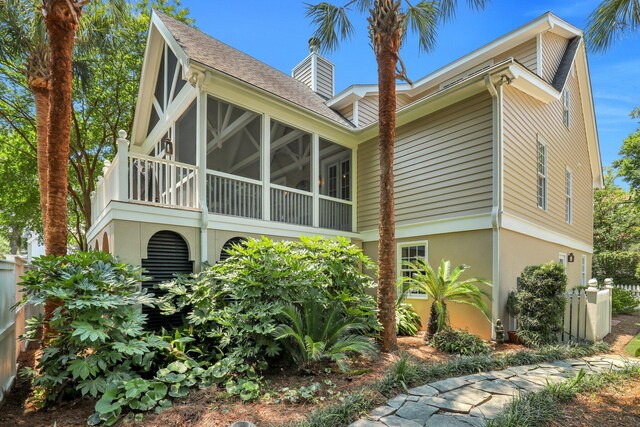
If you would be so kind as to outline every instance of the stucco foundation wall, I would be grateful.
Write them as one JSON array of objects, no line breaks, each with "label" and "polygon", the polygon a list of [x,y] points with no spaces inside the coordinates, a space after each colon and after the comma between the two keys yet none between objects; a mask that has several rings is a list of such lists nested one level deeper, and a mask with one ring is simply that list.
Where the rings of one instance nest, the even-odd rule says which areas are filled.
[{"label": "stucco foundation wall", "polygon": [[500,298],[500,315],[506,324],[508,319],[504,312],[508,292],[516,288],[517,279],[521,274],[524,268],[529,265],[537,265],[551,261],[558,262],[560,252],[568,255],[573,252],[575,259],[573,263],[567,263],[567,271],[568,280],[566,288],[570,289],[581,284],[581,255],[587,255],[587,281],[591,276],[591,264],[592,258],[591,254],[569,247],[556,244],[505,229],[500,229],[500,281],[501,285]]},{"label": "stucco foundation wall", "polygon": [[[490,281],[492,277],[492,230],[481,230],[413,237],[397,239],[396,243],[428,241],[428,247],[427,255],[429,264],[436,269],[442,259],[451,261],[453,268],[458,265],[463,264],[471,266],[464,274],[463,279],[474,277]],[[452,327],[464,329],[485,339],[491,339],[492,324],[476,309],[462,304],[449,304],[448,308]],[[413,305],[422,319],[424,329],[428,318],[431,301],[424,298],[418,299],[414,298],[406,300]],[[365,254],[377,262],[377,242],[373,242],[364,242],[363,247]],[[487,293],[491,296],[491,287],[481,286]]]}]

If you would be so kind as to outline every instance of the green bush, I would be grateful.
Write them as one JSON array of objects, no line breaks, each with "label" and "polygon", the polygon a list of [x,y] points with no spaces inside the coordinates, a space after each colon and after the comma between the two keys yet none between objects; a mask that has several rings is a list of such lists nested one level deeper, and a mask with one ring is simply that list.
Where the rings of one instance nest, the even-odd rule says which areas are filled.
[{"label": "green bush", "polygon": [[373,280],[362,272],[363,267],[370,269],[375,267],[361,250],[344,239],[301,238],[298,242],[283,241],[275,242],[264,237],[260,239],[250,239],[230,250],[230,257],[198,274],[181,278],[160,287],[168,291],[161,305],[164,313],[186,312],[186,320],[202,350],[217,365],[224,363],[231,372],[242,372],[255,368],[266,368],[269,362],[282,355],[283,343],[274,338],[274,332],[281,321],[281,315],[285,306],[296,305],[312,300],[326,307],[339,307],[344,315],[366,325],[367,332],[372,335],[379,329],[375,300],[365,292],[375,286]]},{"label": "green bush", "polygon": [[614,287],[612,290],[612,310],[613,314],[632,314],[640,305],[640,301],[635,299],[634,294],[630,291],[620,288]]},{"label": "green bush", "polygon": [[561,331],[565,305],[565,299],[563,295],[566,289],[567,278],[562,266],[557,263],[552,262],[537,266],[529,266],[524,269],[518,291],[517,298],[519,312],[518,337],[528,346],[538,346],[553,343],[557,341],[556,333]]},{"label": "green bush", "polygon": [[625,285],[636,285],[640,284],[640,279],[637,274],[638,269],[640,269],[640,251],[606,251],[593,255],[593,276],[598,279],[599,284],[603,284],[605,278],[612,278],[616,284]]},{"label": "green bush", "polygon": [[315,364],[325,361],[334,361],[343,372],[347,370],[349,356],[356,354],[366,356],[370,356],[375,353],[376,348],[369,338],[361,334],[366,331],[367,325],[344,315],[342,308],[338,305],[326,307],[315,301],[305,301],[302,305],[302,310],[293,305],[284,307],[282,315],[286,322],[276,327],[273,334],[276,339],[284,344],[285,358],[290,358],[300,370],[306,371]]},{"label": "green bush", "polygon": [[401,302],[396,305],[396,331],[399,336],[417,336],[420,327],[422,326],[420,317],[411,304]]},{"label": "green bush", "polygon": [[451,354],[466,355],[471,355],[488,354],[491,350],[489,344],[477,336],[462,330],[458,330],[451,328],[445,328],[434,335],[431,342],[434,347],[440,351]]}]

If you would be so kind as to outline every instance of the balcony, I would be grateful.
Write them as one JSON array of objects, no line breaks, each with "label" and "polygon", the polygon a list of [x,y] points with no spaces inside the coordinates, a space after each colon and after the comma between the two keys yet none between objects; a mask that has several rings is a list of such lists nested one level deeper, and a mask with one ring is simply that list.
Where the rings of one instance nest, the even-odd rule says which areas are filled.
[{"label": "balcony", "polygon": [[197,166],[160,157],[129,152],[125,133],[118,140],[118,152],[112,162],[107,161],[92,197],[92,219],[95,223],[112,200],[136,204],[196,211],[201,211],[204,202],[210,215],[221,215],[238,218],[238,224],[244,219],[271,221],[306,227],[313,227],[348,232],[353,231],[353,202],[335,197],[335,191],[332,195],[320,194],[320,188],[315,193],[308,188],[304,189],[289,187],[284,184],[285,180],[281,179],[282,185],[211,169],[206,169],[201,181],[201,170]]}]

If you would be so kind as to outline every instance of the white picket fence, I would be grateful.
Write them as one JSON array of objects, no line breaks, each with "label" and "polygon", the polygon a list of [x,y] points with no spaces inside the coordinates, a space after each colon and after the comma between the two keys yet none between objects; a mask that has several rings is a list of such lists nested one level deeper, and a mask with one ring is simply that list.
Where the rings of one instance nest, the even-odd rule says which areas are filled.
[{"label": "white picket fence", "polygon": [[574,291],[570,291],[565,294],[566,303],[562,331],[558,333],[558,340],[562,342],[597,341],[602,340],[605,336],[611,332],[612,300],[612,288],[608,285],[603,289],[597,289],[597,279],[590,279],[589,286],[586,290]]},{"label": "white picket fence", "polygon": [[635,298],[636,300],[640,300],[640,285],[619,285],[614,283],[613,285],[616,289],[617,288],[623,289],[631,292]]},{"label": "white picket fence", "polygon": [[25,348],[25,343],[17,338],[24,333],[27,319],[36,314],[37,308],[27,305],[22,307],[15,311],[11,308],[23,297],[18,285],[21,281],[21,277],[27,269],[27,264],[25,259],[17,256],[13,256],[6,260],[0,260],[0,402],[2,402],[5,393],[12,385],[16,377],[17,369],[17,357]]}]

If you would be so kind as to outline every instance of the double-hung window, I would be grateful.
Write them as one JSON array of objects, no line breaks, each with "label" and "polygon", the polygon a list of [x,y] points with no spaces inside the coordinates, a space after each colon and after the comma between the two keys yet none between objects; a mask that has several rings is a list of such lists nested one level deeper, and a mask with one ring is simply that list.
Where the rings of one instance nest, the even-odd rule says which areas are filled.
[{"label": "double-hung window", "polygon": [[547,209],[547,147],[538,136],[537,151],[537,206],[545,210]]},{"label": "double-hung window", "polygon": [[572,224],[572,172],[567,168],[565,171],[565,220],[567,224]]},{"label": "double-hung window", "polygon": [[[428,246],[428,242],[424,241],[425,242],[420,242],[402,243],[398,244],[397,258],[398,278],[408,277],[412,277],[415,273],[413,269],[406,264],[409,263],[414,263],[419,260],[427,262]],[[409,297],[425,297],[425,293],[418,290],[414,290],[409,293]]]}]

